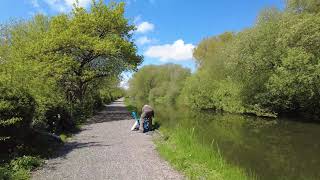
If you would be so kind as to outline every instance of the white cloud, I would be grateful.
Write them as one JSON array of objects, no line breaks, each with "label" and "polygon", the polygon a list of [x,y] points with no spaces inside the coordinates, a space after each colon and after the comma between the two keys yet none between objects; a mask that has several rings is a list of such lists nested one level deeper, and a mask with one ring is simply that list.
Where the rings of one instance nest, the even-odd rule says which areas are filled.
[{"label": "white cloud", "polygon": [[122,73],[122,75],[121,73],[122,79],[120,83],[120,87],[125,88],[123,89],[128,89],[129,87],[129,81],[132,76],[132,73],[124,72],[126,73]]},{"label": "white cloud", "polygon": [[[125,3],[126,1],[126,5],[130,5],[137,2],[137,0],[126,0]],[[150,4],[154,4],[155,2],[155,0],[149,0],[148,1]]]},{"label": "white cloud", "polygon": [[136,40],[137,44],[142,45],[147,44],[152,42],[152,39],[151,39],[146,36],[143,36],[141,37]]},{"label": "white cloud", "polygon": [[131,4],[136,2],[136,0],[126,0],[125,3],[126,1],[126,5],[131,5]]},{"label": "white cloud", "polygon": [[32,6],[36,8],[40,8],[40,6],[38,0],[31,0],[31,2]]},{"label": "white cloud", "polygon": [[32,10],[27,13],[31,16],[33,16],[37,14],[42,14],[46,15],[47,13],[41,6],[41,0],[29,0],[30,4],[33,6],[33,10]]},{"label": "white cloud", "polygon": [[139,16],[135,16],[133,22],[135,24],[136,24],[141,21],[142,18],[141,15],[137,15]]},{"label": "white cloud", "polygon": [[146,57],[155,58],[159,58],[161,61],[166,62],[170,60],[177,61],[182,61],[191,60],[193,56],[193,49],[196,47],[192,44],[185,44],[183,40],[179,39],[172,44],[168,44],[155,46],[152,46],[147,49],[144,54]]},{"label": "white cloud", "polygon": [[[90,4],[92,0],[78,0],[80,6],[83,7],[88,7]],[[64,0],[66,4],[70,7],[74,6],[73,5],[76,1],[77,0]]]},{"label": "white cloud", "polygon": [[120,87],[125,89],[129,89],[129,85],[128,80],[122,80],[120,83]]},{"label": "white cloud", "polygon": [[[60,12],[66,12],[71,10],[73,6],[74,3],[76,3],[76,0],[44,0],[45,4],[46,3],[53,9]],[[92,0],[78,0],[79,4],[79,6],[84,7],[88,7],[90,5],[91,1]]]},{"label": "white cloud", "polygon": [[154,24],[150,23],[146,21],[144,22],[143,22],[138,25],[137,24],[137,28],[136,32],[139,33],[146,33],[154,30]]}]

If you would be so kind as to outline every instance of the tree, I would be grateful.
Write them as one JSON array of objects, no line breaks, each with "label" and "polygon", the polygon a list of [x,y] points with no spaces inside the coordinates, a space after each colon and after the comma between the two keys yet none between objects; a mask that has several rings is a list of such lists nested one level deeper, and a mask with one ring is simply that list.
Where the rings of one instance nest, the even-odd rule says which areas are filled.
[{"label": "tree", "polygon": [[303,12],[312,13],[316,13],[320,12],[320,1],[318,0],[287,0],[287,10],[291,12],[298,13],[305,13]]},{"label": "tree", "polygon": [[174,64],[167,64],[163,65],[155,66],[153,65],[145,66],[135,73],[132,78],[129,82],[129,95],[136,106],[140,107],[144,104],[148,103],[155,104],[163,104],[174,105],[184,85],[185,79],[191,75],[190,70]]},{"label": "tree", "polygon": [[185,103],[193,108],[200,109],[209,109],[222,110],[230,112],[248,112],[263,115],[273,116],[277,114],[297,112],[312,115],[318,118],[320,112],[319,107],[319,76],[320,20],[318,15],[320,1],[316,0],[287,0],[287,9],[280,11],[275,8],[269,8],[262,11],[257,19],[257,23],[252,27],[235,34],[229,33],[225,33],[221,35],[207,38],[200,42],[194,52],[194,56],[199,66],[197,72],[187,79],[183,92],[181,96]]},{"label": "tree", "polygon": [[[8,87],[12,87],[26,91],[35,99],[37,106],[34,120],[35,124],[48,122],[51,119],[55,119],[63,113],[70,113],[73,120],[76,119],[90,115],[97,103],[101,102],[102,95],[99,91],[104,87],[104,93],[110,93],[106,91],[116,91],[112,88],[107,88],[104,86],[116,86],[115,83],[104,83],[112,79],[118,81],[122,72],[128,70],[135,70],[138,65],[142,62],[142,57],[137,54],[137,49],[131,37],[135,26],[129,24],[127,19],[124,16],[124,3],[113,3],[106,5],[102,0],[98,2],[93,1],[91,9],[87,10],[76,5],[70,14],[60,14],[55,16],[49,17],[42,15],[36,15],[32,19],[15,21],[0,26],[0,82]],[[69,114],[64,117],[70,117]]]},{"label": "tree", "polygon": [[75,6],[71,15],[59,15],[52,18],[49,25],[49,29],[42,41],[37,44],[40,48],[34,56],[38,59],[45,60],[49,63],[53,64],[52,71],[56,73],[52,75],[57,77],[67,96],[71,96],[75,97],[75,101],[82,104],[90,85],[93,85],[95,81],[98,81],[104,78],[109,77],[119,76],[122,71],[135,69],[141,63],[142,57],[137,54],[137,49],[131,37],[131,32],[136,28],[132,25],[129,25],[127,20],[124,16],[124,3],[105,5],[102,0],[98,2],[93,2],[90,12],[78,6]]}]

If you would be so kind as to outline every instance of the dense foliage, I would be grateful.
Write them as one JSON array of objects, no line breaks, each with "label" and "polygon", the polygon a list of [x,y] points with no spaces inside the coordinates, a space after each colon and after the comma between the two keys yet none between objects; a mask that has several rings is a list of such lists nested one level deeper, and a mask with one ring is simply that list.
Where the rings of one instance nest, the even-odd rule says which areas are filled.
[{"label": "dense foliage", "polygon": [[23,91],[16,90],[1,86],[0,89],[0,142],[1,152],[5,150],[4,145],[7,145],[6,148],[14,146],[15,142],[23,137],[25,129],[27,129],[32,121],[34,115],[35,107],[35,101],[30,95]]},{"label": "dense foliage", "polygon": [[155,65],[145,66],[138,71],[129,82],[130,86],[128,93],[133,104],[137,107],[141,107],[145,104],[152,104],[154,105],[159,104],[163,104],[174,105],[178,96],[179,96],[181,90],[184,85],[185,79],[191,75],[190,70],[182,67],[178,65],[170,64],[165,64],[167,65],[153,66]]},{"label": "dense foliage", "polygon": [[137,55],[137,49],[131,36],[136,27],[130,24],[124,16],[124,3],[111,3],[107,6],[102,0],[97,2],[92,1],[91,9],[87,10],[75,4],[73,11],[69,14],[61,14],[54,16],[37,15],[30,19],[12,22],[0,26],[0,136],[1,152],[6,151],[12,155],[18,149],[25,148],[25,137],[33,137],[29,133],[35,133],[32,129],[41,132],[45,131],[57,134],[70,130],[79,122],[91,114],[104,103],[108,103],[116,98],[123,96],[123,90],[118,87],[121,80],[121,72],[135,70],[142,60],[141,56]]},{"label": "dense foliage", "polygon": [[282,12],[276,9],[267,9],[262,11],[255,26],[238,33],[225,33],[218,36],[205,39],[198,45],[194,52],[194,56],[198,63],[199,69],[192,77],[188,79],[184,88],[182,96],[185,104],[198,109],[209,109],[222,110],[232,112],[248,112],[260,115],[273,115],[292,112],[305,113],[318,117],[320,114],[319,106],[320,64],[320,56],[319,52],[320,42],[320,11],[319,1],[310,0],[306,1],[294,0],[290,0],[287,5],[287,9]]}]

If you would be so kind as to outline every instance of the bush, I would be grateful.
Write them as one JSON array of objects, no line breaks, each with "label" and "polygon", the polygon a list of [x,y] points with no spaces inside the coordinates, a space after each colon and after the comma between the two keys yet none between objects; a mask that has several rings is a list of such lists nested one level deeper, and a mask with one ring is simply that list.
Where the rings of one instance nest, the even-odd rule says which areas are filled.
[{"label": "bush", "polygon": [[30,172],[28,170],[22,169],[20,169],[16,171],[13,171],[9,179],[12,180],[29,180],[30,178]]},{"label": "bush", "polygon": [[201,110],[207,110],[226,111],[236,113],[240,113],[244,112],[244,108],[241,102],[239,89],[240,89],[238,84],[229,80],[217,81],[205,78],[205,76],[200,76],[194,75],[186,81],[186,85],[183,89],[181,96],[179,97],[180,103],[188,106],[194,109]]},{"label": "bush", "polygon": [[0,107],[1,127],[16,128],[28,128],[30,125],[32,121],[34,115],[35,109],[35,102],[33,98],[26,92],[24,90],[20,90],[3,86],[0,85]]},{"label": "bush", "polygon": [[40,166],[43,162],[40,158],[36,157],[28,156],[24,156],[15,159],[10,162],[11,163],[3,166],[0,166],[0,179],[3,180],[26,180],[30,179],[30,171]]},{"label": "bush", "polygon": [[6,166],[1,167],[0,165],[0,179],[3,180],[8,180],[10,177],[11,172],[10,171],[8,167]]},{"label": "bush", "polygon": [[12,88],[1,85],[0,88],[0,146],[1,152],[5,152],[9,150],[9,148],[15,148],[19,144],[19,140],[22,139],[29,129],[32,121],[35,110],[35,102],[33,98],[26,92],[22,90]]},{"label": "bush", "polygon": [[24,156],[15,159],[10,162],[10,166],[13,171],[17,171],[21,169],[28,170],[28,171],[32,170],[37,167],[38,167],[43,163],[41,159],[37,157],[28,156]]}]

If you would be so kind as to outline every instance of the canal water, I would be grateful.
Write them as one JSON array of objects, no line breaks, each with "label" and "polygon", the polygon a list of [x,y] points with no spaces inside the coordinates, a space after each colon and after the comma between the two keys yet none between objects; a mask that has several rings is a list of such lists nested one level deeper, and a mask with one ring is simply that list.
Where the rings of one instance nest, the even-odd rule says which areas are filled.
[{"label": "canal water", "polygon": [[161,126],[180,127],[193,129],[199,141],[212,147],[213,152],[219,150],[224,159],[229,163],[242,168],[249,174],[254,174],[258,179],[265,180],[281,180],[285,179],[296,180],[308,179],[312,180],[320,179],[320,124],[299,122],[294,119],[265,119],[256,117],[223,113],[203,112],[193,112],[187,109],[180,110],[176,110],[165,108],[156,108],[156,120],[160,122]]}]

